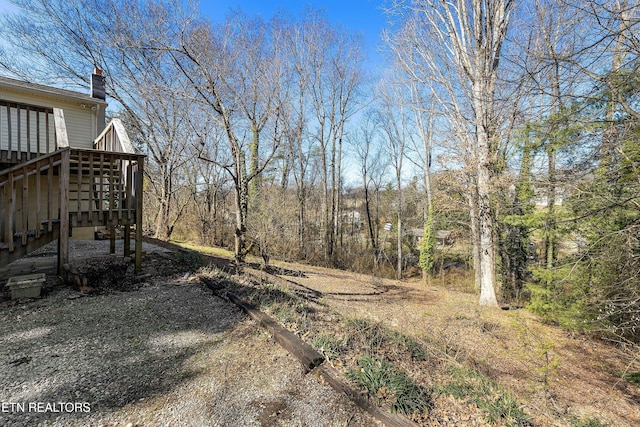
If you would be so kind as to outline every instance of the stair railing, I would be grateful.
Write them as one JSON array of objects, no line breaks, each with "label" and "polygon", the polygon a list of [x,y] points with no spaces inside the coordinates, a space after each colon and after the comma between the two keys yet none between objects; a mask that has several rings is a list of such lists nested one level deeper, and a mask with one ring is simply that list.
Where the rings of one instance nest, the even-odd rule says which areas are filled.
[{"label": "stair railing", "polygon": [[64,125],[64,117],[61,109],[33,105],[0,99],[0,163],[18,163],[27,161],[38,156],[48,154],[61,147],[56,139],[60,131],[64,131],[66,141],[66,129]]},{"label": "stair railing", "polygon": [[134,150],[127,133],[120,119],[114,118],[94,141],[93,148],[97,150],[125,153],[135,154],[135,150]]},{"label": "stair railing", "polygon": [[[8,260],[16,250],[23,254],[30,251],[30,247],[36,247],[42,234],[52,233],[54,226],[58,225],[60,235],[69,235],[68,192],[70,151],[63,111],[56,108],[50,109],[14,103],[8,103],[3,101],[0,106],[6,108],[7,146],[3,147],[8,159],[23,162],[15,166],[0,171],[0,211],[2,215],[0,223],[0,246],[9,252]],[[61,262],[66,263],[68,259],[67,239],[60,239]],[[24,153],[35,158],[25,161]],[[46,136],[42,145],[41,130]],[[43,124],[40,120],[40,113],[44,114]],[[35,139],[31,138],[35,132]],[[52,150],[52,144],[56,149]]]},{"label": "stair railing", "polygon": [[[116,213],[120,220],[124,214],[129,220],[125,222],[125,254],[128,254],[129,246],[129,225],[135,223],[136,229],[136,272],[140,271],[142,235],[143,178],[144,170],[144,155],[137,154],[120,119],[113,119],[94,141],[94,149],[104,153],[103,156],[109,156],[113,153],[119,153],[118,157],[110,159],[113,170],[117,170],[120,174],[101,175],[102,185],[109,184],[109,222]],[[105,203],[106,199],[102,198],[101,202]],[[135,219],[130,216],[135,213]],[[112,251],[114,243],[112,239]]]},{"label": "stair railing", "polygon": [[[68,238],[70,230],[70,218],[77,222],[83,219],[79,225],[107,225],[124,224],[128,231],[130,225],[136,224],[136,270],[140,271],[140,259],[142,235],[141,222],[144,155],[136,154],[120,121],[114,119],[94,142],[94,150],[69,148],[63,110],[51,109],[51,115],[54,125],[52,129],[56,150],[0,171],[0,250],[8,252],[9,256],[0,255],[0,265],[4,264],[14,256],[23,255],[37,247],[35,242],[42,234],[52,232],[57,225],[59,232],[59,248],[58,269],[60,273],[68,260]],[[5,150],[14,160],[25,160],[12,154],[15,149]],[[71,175],[77,180],[70,184]],[[16,150],[23,148],[18,144]],[[20,123],[15,117],[13,122]],[[75,206],[71,194],[75,197]],[[0,113],[3,106],[0,102]]]},{"label": "stair railing", "polygon": [[11,254],[18,249],[26,248],[31,240],[40,238],[42,234],[53,232],[54,226],[59,226],[61,234],[65,228],[68,234],[68,223],[62,220],[65,207],[62,197],[66,185],[64,170],[69,168],[69,149],[67,148],[31,160],[0,172],[0,212],[2,212],[2,221],[0,221],[0,245]]}]

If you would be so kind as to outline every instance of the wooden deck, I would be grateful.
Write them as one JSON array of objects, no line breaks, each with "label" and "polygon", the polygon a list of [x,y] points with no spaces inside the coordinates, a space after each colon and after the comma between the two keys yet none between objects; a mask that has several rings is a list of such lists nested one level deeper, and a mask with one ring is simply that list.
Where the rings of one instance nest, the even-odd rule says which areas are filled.
[{"label": "wooden deck", "polygon": [[[112,229],[117,226],[125,227],[125,247],[129,247],[131,227],[135,226],[136,248],[136,270],[140,272],[142,232],[141,225],[144,155],[136,154],[120,122],[114,120],[93,143],[94,149],[69,148],[62,111],[54,109],[50,111],[32,106],[23,106],[13,103],[0,103],[0,108],[6,108],[6,115],[17,114],[14,125],[20,127],[20,117],[38,121],[38,129],[44,126],[42,133],[36,131],[35,140],[29,132],[31,124],[27,123],[21,132],[13,132],[9,121],[7,134],[9,138],[0,154],[0,161],[5,168],[0,171],[0,268],[53,240],[59,239],[58,262],[57,269],[59,274],[63,274],[63,267],[68,261],[68,243],[71,230],[76,227],[95,227],[102,226]],[[55,150],[50,150],[52,132],[55,138]],[[56,126],[50,127],[50,121]]]}]

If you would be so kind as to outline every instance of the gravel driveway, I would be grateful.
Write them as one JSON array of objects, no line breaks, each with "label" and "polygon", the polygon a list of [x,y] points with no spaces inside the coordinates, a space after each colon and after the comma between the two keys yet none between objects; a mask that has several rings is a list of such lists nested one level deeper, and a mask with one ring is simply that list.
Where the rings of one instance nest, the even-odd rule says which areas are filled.
[{"label": "gravel driveway", "polygon": [[311,375],[304,375],[298,363],[234,306],[214,296],[196,280],[185,279],[181,274],[172,279],[153,278],[134,291],[85,296],[66,288],[59,288],[42,299],[18,304],[3,302],[0,307],[0,426],[88,426],[177,426],[255,426],[298,425],[313,426],[378,425],[346,399]]}]

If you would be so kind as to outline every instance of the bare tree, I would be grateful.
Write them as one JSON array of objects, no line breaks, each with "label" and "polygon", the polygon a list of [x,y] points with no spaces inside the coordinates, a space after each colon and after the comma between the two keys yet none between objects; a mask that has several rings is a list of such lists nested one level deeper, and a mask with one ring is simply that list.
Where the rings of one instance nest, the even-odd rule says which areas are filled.
[{"label": "bare tree", "polygon": [[155,236],[168,240],[176,222],[180,219],[185,207],[184,203],[177,203],[176,196],[181,189],[186,148],[193,137],[186,122],[192,111],[184,98],[189,89],[184,78],[177,73],[166,53],[157,49],[174,33],[174,27],[182,18],[195,12],[193,6],[171,1],[147,3],[107,1],[78,2],[33,0],[15,0],[14,4],[19,7],[19,13],[4,16],[0,32],[4,39],[11,41],[12,61],[5,64],[12,72],[29,80],[51,81],[66,86],[87,88],[89,74],[88,69],[97,67],[105,71],[107,82],[107,92],[122,109],[120,114],[142,151],[149,156],[149,164],[144,172],[152,190],[146,194],[154,199],[153,205],[157,207],[154,224]]},{"label": "bare tree", "polygon": [[[444,84],[444,90],[451,88],[446,108],[454,113],[452,118],[458,131],[470,133],[470,164],[473,168],[473,186],[470,206],[477,223],[477,231],[474,235],[474,243],[479,258],[475,268],[479,271],[480,304],[497,306],[495,266],[495,215],[492,204],[493,185],[492,177],[496,160],[499,123],[496,108],[496,88],[502,48],[506,38],[510,17],[515,2],[509,0],[416,0],[398,5],[396,11],[404,14],[405,27],[402,35],[392,47],[407,72],[419,81],[433,86],[432,78]],[[471,123],[467,122],[466,111],[471,111],[473,119]],[[434,91],[435,96],[439,96],[439,91]]]},{"label": "bare tree", "polygon": [[388,163],[388,159],[384,154],[384,149],[381,143],[373,110],[365,115],[360,127],[351,138],[351,144],[354,150],[359,163],[364,193],[365,215],[367,224],[368,241],[373,253],[374,265],[377,266],[380,250],[378,239],[378,229],[379,217],[377,210],[376,196],[379,194]]},{"label": "bare tree", "polygon": [[361,67],[363,59],[358,38],[336,27],[332,27],[322,15],[311,11],[300,24],[301,28],[297,33],[300,37],[296,44],[304,61],[297,63],[308,71],[304,76],[311,105],[310,112],[313,118],[309,123],[310,127],[308,131],[319,145],[323,191],[324,218],[323,216],[325,260],[330,261],[334,253],[339,233],[339,210],[342,180],[342,147],[346,123],[357,110],[356,98],[358,88],[363,78]]},{"label": "bare tree", "polygon": [[[224,164],[216,159],[204,159],[217,163],[228,172],[234,183],[236,211],[236,222],[234,251],[237,263],[243,261],[249,249],[246,244],[247,220],[249,212],[250,194],[249,187],[252,180],[257,179],[275,155],[282,139],[282,94],[279,89],[283,75],[278,50],[270,37],[260,32],[258,39],[262,42],[260,54],[248,49],[250,44],[243,26],[256,24],[248,21],[232,21],[217,27],[199,21],[187,22],[176,44],[163,46],[173,54],[175,63],[195,88],[196,95],[194,101],[201,103],[224,130],[232,161]],[[248,76],[247,62],[248,58],[270,63],[270,68],[262,73],[263,80]],[[262,153],[259,136],[267,127],[270,133],[269,144]],[[244,138],[247,130],[251,132],[251,138]],[[267,66],[261,63],[255,67]],[[250,164],[246,163],[248,155]]]},{"label": "bare tree", "polygon": [[403,166],[406,148],[411,138],[410,121],[409,123],[410,110],[405,89],[402,85],[395,81],[387,79],[380,84],[381,99],[381,107],[378,117],[380,127],[385,139],[385,143],[394,172],[396,197],[395,206],[395,211],[397,223],[397,234],[396,249],[397,255],[396,278],[401,280],[403,272],[403,234],[404,230],[403,219],[404,200],[403,195]]},{"label": "bare tree", "polygon": [[224,146],[223,142],[224,136],[223,130],[204,120],[197,123],[193,123],[194,127],[198,126],[197,132],[200,145],[191,148],[188,164],[188,171],[187,176],[191,190],[192,209],[200,225],[200,239],[201,243],[220,246],[226,246],[223,230],[223,212],[225,203],[231,191],[231,186],[224,169],[213,162],[202,161],[199,157],[204,157],[217,160],[224,163]]},{"label": "bare tree", "polygon": [[303,24],[283,25],[281,27],[282,46],[286,53],[292,77],[290,81],[291,87],[291,96],[288,102],[288,106],[285,110],[287,117],[284,122],[286,127],[286,156],[291,160],[291,171],[296,189],[297,211],[297,231],[298,249],[300,256],[304,259],[308,256],[307,205],[311,176],[312,161],[314,156],[313,152],[317,144],[310,134],[310,82],[312,70],[308,62],[310,51],[313,47],[305,32],[305,28]]},{"label": "bare tree", "polygon": [[430,97],[428,88],[423,87],[414,79],[408,78],[404,83],[407,87],[410,99],[409,108],[411,109],[415,136],[411,138],[412,145],[411,151],[417,155],[408,155],[407,157],[414,165],[422,170],[424,187],[422,221],[424,231],[420,251],[419,264],[423,272],[423,282],[428,283],[433,265],[436,241],[434,215],[433,192],[431,180],[432,174],[432,155],[435,136],[435,124],[437,114],[434,107],[434,98]]}]

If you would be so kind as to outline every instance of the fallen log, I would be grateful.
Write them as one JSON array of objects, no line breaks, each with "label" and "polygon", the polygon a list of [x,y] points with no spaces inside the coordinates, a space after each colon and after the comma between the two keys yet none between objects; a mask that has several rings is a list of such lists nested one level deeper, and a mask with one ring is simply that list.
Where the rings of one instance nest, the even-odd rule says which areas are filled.
[{"label": "fallen log", "polygon": [[317,351],[294,334],[277,323],[274,319],[258,310],[255,306],[238,298],[237,296],[231,293],[226,293],[229,300],[240,307],[253,319],[262,327],[268,330],[279,344],[298,359],[307,373],[324,362],[324,356]]},{"label": "fallen log", "polygon": [[314,373],[317,378],[321,379],[337,391],[344,394],[349,398],[359,407],[388,427],[417,427],[417,425],[409,419],[399,414],[393,414],[373,404],[365,397],[355,390],[351,386],[337,370],[324,363],[324,356],[294,334],[277,323],[274,319],[260,311],[253,305],[242,300],[234,294],[226,291],[226,287],[221,285],[207,277],[201,277],[202,282],[216,295],[235,304],[241,308],[262,327],[267,329],[278,343],[301,362],[305,371]]}]

